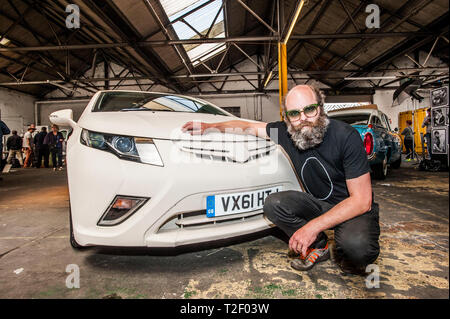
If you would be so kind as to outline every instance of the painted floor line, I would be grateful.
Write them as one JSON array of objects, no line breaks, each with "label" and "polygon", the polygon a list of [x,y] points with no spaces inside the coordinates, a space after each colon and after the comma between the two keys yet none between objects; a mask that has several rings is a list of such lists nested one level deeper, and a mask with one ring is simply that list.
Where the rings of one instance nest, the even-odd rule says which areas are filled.
[{"label": "painted floor line", "polygon": [[[40,238],[41,237],[0,237],[0,240],[12,240],[21,239],[32,240]],[[70,237],[67,235],[63,235],[61,236],[52,236],[46,237],[44,238],[53,239],[66,239]]]},{"label": "painted floor line", "polygon": [[65,227],[61,227],[63,228],[55,229],[44,235],[36,238],[14,248],[2,254],[0,254],[0,258],[2,258],[6,256],[8,254],[18,249],[22,248],[31,244],[39,240],[41,240],[49,237],[53,234],[65,229]]}]

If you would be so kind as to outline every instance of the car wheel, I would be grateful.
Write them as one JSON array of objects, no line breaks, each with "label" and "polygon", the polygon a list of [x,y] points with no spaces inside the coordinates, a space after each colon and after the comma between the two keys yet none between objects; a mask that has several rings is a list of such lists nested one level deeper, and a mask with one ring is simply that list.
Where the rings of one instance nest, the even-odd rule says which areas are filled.
[{"label": "car wheel", "polygon": [[382,180],[386,179],[388,167],[387,162],[387,157],[385,156],[382,163],[378,164],[374,166],[373,174],[375,179]]},{"label": "car wheel", "polygon": [[71,210],[69,207],[70,225],[70,243],[73,248],[79,250],[81,250],[87,247],[82,246],[76,242],[73,231],[73,226],[72,221]]},{"label": "car wheel", "polygon": [[395,169],[396,169],[400,168],[401,164],[401,156],[397,161],[393,162],[390,166]]}]

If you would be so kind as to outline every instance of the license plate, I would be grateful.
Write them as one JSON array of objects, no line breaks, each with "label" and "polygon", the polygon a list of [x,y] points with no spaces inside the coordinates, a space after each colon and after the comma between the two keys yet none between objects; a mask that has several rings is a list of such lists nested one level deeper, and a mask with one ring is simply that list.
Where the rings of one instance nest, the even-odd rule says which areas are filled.
[{"label": "license plate", "polygon": [[249,212],[263,208],[265,199],[269,194],[282,191],[281,185],[269,188],[252,191],[229,194],[213,195],[207,197],[207,203],[206,207],[207,217],[214,217],[235,214]]}]

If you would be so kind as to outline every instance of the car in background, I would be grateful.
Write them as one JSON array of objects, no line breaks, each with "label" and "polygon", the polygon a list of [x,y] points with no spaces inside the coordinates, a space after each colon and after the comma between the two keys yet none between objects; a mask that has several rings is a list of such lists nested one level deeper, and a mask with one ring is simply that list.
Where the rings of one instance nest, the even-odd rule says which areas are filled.
[{"label": "car in background", "polygon": [[264,217],[262,208],[266,197],[271,193],[286,190],[303,190],[289,160],[281,148],[270,140],[250,135],[215,132],[209,132],[203,135],[193,135],[182,131],[182,127],[187,121],[220,122],[237,118],[216,106],[202,100],[176,94],[134,91],[99,91],[92,97],[77,123],[73,119],[72,110],[68,109],[55,112],[50,115],[50,121],[55,124],[72,127],[72,131],[67,142],[67,169],[70,203],[70,243],[75,248],[94,246],[170,248],[206,247],[229,240],[273,233],[274,225]]},{"label": "car in background", "polygon": [[377,106],[373,104],[337,110],[329,111],[328,116],[333,119],[342,121],[349,124],[357,130],[361,136],[370,166],[375,179],[385,179],[388,173],[388,165],[392,168],[399,168],[401,164],[402,141],[399,135],[395,132],[391,130],[390,121],[386,114],[378,110]]}]

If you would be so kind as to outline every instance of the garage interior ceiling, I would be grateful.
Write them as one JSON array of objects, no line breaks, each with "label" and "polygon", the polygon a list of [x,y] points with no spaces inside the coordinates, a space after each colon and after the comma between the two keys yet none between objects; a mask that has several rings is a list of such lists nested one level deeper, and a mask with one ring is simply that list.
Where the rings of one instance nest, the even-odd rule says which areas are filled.
[{"label": "garage interior ceiling", "polygon": [[[70,0],[3,0],[0,5],[0,86],[30,94],[42,99],[50,91],[59,90],[70,99],[77,88],[82,88],[91,94],[101,89],[126,88],[124,82],[131,80],[164,86],[175,92],[224,93],[223,87],[226,81],[244,81],[251,84],[255,92],[268,92],[264,84],[277,78],[277,42],[285,35],[299,1],[295,0],[264,1],[258,0]],[[289,78],[299,84],[313,79],[322,83],[332,92],[366,92],[380,89],[397,88],[401,80],[412,76],[424,78],[429,88],[448,79],[448,0],[401,0],[397,1],[379,0],[307,0],[287,46]],[[66,6],[70,3],[78,5],[80,10],[80,28],[70,29],[66,27]],[[365,22],[368,14],[365,10],[368,4],[376,4],[380,9],[380,28],[367,28]],[[446,65],[432,66],[417,63],[419,51],[424,51],[440,59]],[[405,56],[415,62],[416,68],[399,68],[392,61]],[[85,75],[102,62],[105,78],[92,77]],[[254,66],[254,71],[239,71],[237,65],[247,60]],[[125,68],[117,75],[110,66],[114,63]],[[200,87],[201,83],[210,83],[211,92]],[[240,89],[225,93],[241,93]]]}]

